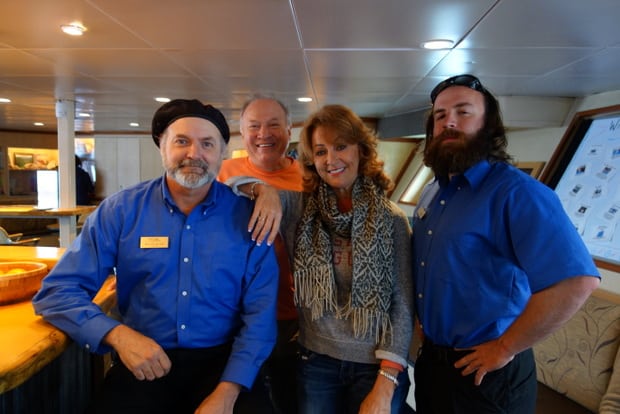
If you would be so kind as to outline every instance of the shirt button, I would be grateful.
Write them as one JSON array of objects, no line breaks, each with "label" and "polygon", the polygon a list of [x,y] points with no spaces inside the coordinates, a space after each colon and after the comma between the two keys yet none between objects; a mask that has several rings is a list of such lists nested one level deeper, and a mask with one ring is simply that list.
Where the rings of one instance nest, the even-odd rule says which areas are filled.
[{"label": "shirt button", "polygon": [[186,229],[190,230],[188,229],[191,229],[191,225],[187,225],[186,228]]},{"label": "shirt button", "polygon": [[189,258],[185,257],[183,260],[183,262],[188,263],[189,262]]},{"label": "shirt button", "polygon": [[183,324],[179,327],[183,330],[187,329],[186,328],[186,325],[184,324]]},{"label": "shirt button", "polygon": [[421,267],[424,267],[425,266],[425,262],[423,260],[420,264]]},{"label": "shirt button", "polygon": [[418,295],[418,299],[419,297],[421,299],[423,296],[422,292],[421,294],[420,292]]},{"label": "shirt button", "polygon": [[88,351],[90,349],[90,345],[89,344],[85,344],[85,347]]},{"label": "shirt button", "polygon": [[186,291],[182,291],[182,296],[187,296],[188,294],[188,292]]},{"label": "shirt button", "polygon": [[443,205],[445,205],[446,201],[445,203],[445,200],[440,200],[440,204]]},{"label": "shirt button", "polygon": [[430,230],[426,233],[429,235],[432,235],[432,230]]}]

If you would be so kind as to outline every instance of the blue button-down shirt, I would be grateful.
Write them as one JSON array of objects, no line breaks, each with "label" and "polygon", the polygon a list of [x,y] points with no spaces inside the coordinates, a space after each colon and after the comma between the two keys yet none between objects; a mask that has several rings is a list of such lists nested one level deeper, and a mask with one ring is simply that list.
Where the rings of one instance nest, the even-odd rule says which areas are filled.
[{"label": "blue button-down shirt", "polygon": [[546,186],[508,164],[483,161],[450,180],[436,180],[426,188],[414,213],[413,230],[414,267],[416,307],[425,335],[437,345],[466,348],[499,337],[523,311],[531,295],[566,278],[581,275],[599,275],[589,253],[554,192]]},{"label": "blue button-down shirt", "polygon": [[235,196],[228,187],[214,181],[205,199],[187,216],[176,207],[162,177],[119,192],[107,198],[86,221],[80,234],[43,282],[42,287],[33,300],[36,312],[69,335],[80,344],[98,352],[109,350],[100,340],[119,322],[105,315],[91,301],[109,274],[117,274],[118,312],[123,323],[153,339],[164,348],[189,348],[210,347],[234,341],[232,353],[222,379],[250,387],[262,363],[270,353],[275,341],[275,306],[277,294],[278,269],[273,249],[265,245],[257,246],[246,229],[253,206],[246,198]]}]

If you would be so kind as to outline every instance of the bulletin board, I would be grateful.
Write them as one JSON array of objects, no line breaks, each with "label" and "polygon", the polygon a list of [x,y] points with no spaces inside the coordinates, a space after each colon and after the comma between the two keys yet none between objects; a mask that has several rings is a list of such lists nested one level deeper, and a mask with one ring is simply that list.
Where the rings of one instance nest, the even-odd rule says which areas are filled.
[{"label": "bulletin board", "polygon": [[544,172],[541,180],[554,190],[561,200],[565,210],[578,231],[599,267],[620,272],[620,105],[577,113],[573,119]]}]

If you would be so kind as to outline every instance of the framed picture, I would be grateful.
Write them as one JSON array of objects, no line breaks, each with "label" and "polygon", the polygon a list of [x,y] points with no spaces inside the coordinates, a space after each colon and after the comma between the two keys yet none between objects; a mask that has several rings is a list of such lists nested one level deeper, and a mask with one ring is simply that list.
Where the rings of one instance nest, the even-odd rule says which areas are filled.
[{"label": "framed picture", "polygon": [[32,165],[34,161],[34,157],[33,154],[21,153],[14,153],[14,165],[20,168],[24,168],[28,165]]},{"label": "framed picture", "polygon": [[546,162],[540,161],[534,162],[518,162],[516,166],[518,168],[524,172],[535,178],[538,178]]},{"label": "framed picture", "polygon": [[599,267],[620,272],[620,173],[620,105],[576,113],[542,175],[541,181],[554,190],[561,200],[565,209]]}]

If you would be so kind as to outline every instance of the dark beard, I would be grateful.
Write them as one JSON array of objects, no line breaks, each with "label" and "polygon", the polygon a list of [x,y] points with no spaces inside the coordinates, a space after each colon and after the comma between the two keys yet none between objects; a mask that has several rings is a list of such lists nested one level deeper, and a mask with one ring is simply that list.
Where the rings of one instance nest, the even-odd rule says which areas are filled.
[{"label": "dark beard", "polygon": [[[424,151],[424,163],[433,170],[436,176],[441,177],[446,177],[450,174],[459,174],[464,172],[469,168],[478,162],[488,157],[491,147],[490,140],[480,131],[474,134],[468,135],[456,130],[447,129],[437,136],[431,139]],[[449,138],[454,140],[443,144],[444,140]]]}]

